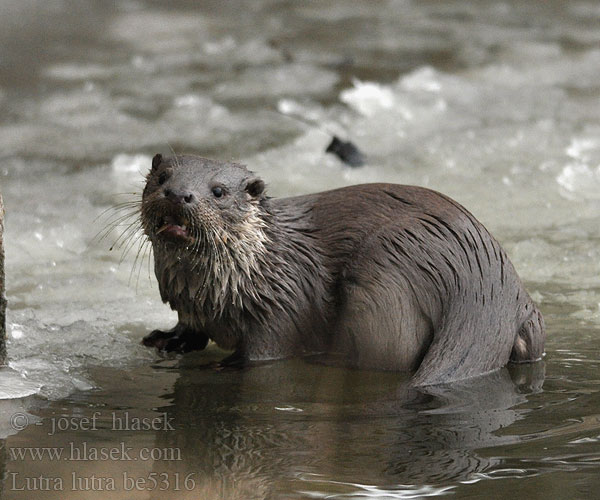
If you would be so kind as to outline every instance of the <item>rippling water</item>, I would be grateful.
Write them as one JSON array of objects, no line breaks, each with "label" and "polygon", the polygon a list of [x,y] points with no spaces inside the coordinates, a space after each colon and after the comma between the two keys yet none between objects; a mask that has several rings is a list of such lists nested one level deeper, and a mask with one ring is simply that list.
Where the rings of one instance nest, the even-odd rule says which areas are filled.
[{"label": "rippling water", "polygon": [[[593,1],[341,1],[301,2],[266,0],[247,2],[138,1],[6,0],[0,6],[0,189],[5,199],[10,367],[26,381],[41,386],[40,398],[0,406],[1,458],[5,475],[1,498],[157,498],[418,498],[443,495],[465,498],[595,498],[600,487],[600,331],[600,122],[600,7]],[[395,374],[344,370],[299,360],[274,363],[239,372],[213,372],[202,365],[223,355],[215,348],[178,359],[161,359],[138,344],[148,330],[173,324],[175,317],[159,299],[148,258],[124,247],[109,251],[121,230],[96,238],[109,221],[105,209],[138,196],[152,154],[172,150],[241,161],[264,177],[273,196],[296,194],[361,182],[387,181],[428,186],[451,195],[475,214],[501,241],[544,314],[549,334],[545,361],[532,367],[513,367],[485,378],[419,394],[407,390],[405,378]],[[365,167],[352,170],[324,151],[333,134],[354,141],[368,157]],[[22,450],[43,448],[64,454],[36,456]]]}]

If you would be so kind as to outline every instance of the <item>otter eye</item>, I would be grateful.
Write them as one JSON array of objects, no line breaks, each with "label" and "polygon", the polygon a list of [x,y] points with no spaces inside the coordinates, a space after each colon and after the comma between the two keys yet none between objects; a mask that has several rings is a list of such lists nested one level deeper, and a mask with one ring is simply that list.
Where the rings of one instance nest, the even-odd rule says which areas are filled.
[{"label": "otter eye", "polygon": [[165,172],[163,172],[159,175],[158,180],[158,184],[160,185],[164,184],[164,183],[167,179],[167,173]]},{"label": "otter eye", "polygon": [[223,189],[221,187],[217,186],[212,189],[212,192],[215,197],[218,198],[222,197],[222,196],[224,193]]}]

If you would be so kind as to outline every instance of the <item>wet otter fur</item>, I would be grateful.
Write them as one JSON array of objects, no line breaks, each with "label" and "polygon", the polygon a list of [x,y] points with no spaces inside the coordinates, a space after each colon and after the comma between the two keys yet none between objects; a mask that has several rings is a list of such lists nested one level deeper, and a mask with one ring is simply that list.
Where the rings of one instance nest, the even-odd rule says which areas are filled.
[{"label": "wet otter fur", "polygon": [[156,154],[142,195],[141,224],[153,247],[155,271],[162,299],[178,312],[178,325],[170,331],[156,330],[143,339],[146,345],[169,351],[204,349],[209,339],[234,352],[224,363],[239,363],[323,352],[339,353],[351,366],[414,372],[414,385],[438,384],[480,375],[505,366],[509,361],[528,362],[542,358],[545,338],[543,318],[526,291],[502,247],[466,209],[442,194],[421,187],[386,184],[365,184],[291,198],[273,199],[265,196],[264,182],[242,165],[189,156],[166,158]]}]

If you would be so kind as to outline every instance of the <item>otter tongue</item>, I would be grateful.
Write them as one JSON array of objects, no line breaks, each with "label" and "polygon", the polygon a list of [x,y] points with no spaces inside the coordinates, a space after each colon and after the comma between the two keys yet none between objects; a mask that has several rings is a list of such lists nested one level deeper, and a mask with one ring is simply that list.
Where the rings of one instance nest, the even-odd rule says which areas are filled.
[{"label": "otter tongue", "polygon": [[184,231],[187,232],[187,227],[184,223],[183,225],[169,223],[165,223],[162,227],[159,228],[156,232],[157,235],[163,232],[168,229],[179,228]]},{"label": "otter tongue", "polygon": [[164,236],[174,239],[189,239],[189,234],[187,230],[187,220],[169,216],[164,219],[163,224],[156,232],[157,235],[164,233]]}]

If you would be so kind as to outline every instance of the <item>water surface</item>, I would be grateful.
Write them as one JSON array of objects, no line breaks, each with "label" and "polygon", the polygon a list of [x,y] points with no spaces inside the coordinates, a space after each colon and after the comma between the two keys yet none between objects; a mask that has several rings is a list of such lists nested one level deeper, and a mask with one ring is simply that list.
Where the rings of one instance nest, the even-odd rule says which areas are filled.
[{"label": "water surface", "polygon": [[[600,487],[600,378],[598,374],[600,306],[600,125],[600,9],[596,2],[522,1],[327,1],[308,3],[261,0],[252,2],[126,1],[110,4],[92,0],[31,2],[4,1],[0,7],[0,188],[5,199],[10,366],[29,382],[42,386],[39,398],[1,407],[3,498],[418,498],[442,495],[460,498],[593,498]],[[110,247],[124,228],[116,228],[100,241],[95,236],[107,223],[105,209],[138,196],[153,153],[173,150],[241,161],[262,175],[272,196],[292,195],[361,182],[388,181],[427,186],[449,194],[470,209],[500,240],[545,316],[548,330],[547,356],[542,364],[503,370],[488,377],[422,393],[410,392],[399,374],[347,370],[303,360],[269,363],[249,370],[217,372],[204,366],[224,355],[216,347],[181,358],[163,359],[138,344],[149,329],[172,326],[176,318],[160,301],[147,254]],[[350,170],[324,151],[333,134],[355,141],[369,158],[366,167]]]}]

